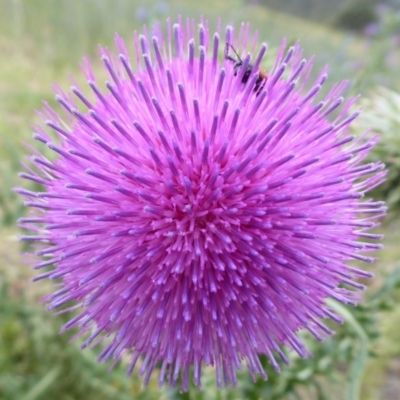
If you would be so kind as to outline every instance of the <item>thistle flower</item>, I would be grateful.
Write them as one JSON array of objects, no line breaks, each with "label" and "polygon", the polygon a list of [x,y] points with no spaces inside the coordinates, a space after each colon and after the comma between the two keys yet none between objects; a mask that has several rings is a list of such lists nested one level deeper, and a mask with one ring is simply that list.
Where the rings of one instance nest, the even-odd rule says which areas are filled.
[{"label": "thistle flower", "polygon": [[[116,36],[117,58],[104,49],[100,51],[109,79],[106,90],[100,90],[88,61],[82,68],[95,98],[91,100],[75,85],[67,95],[57,88],[57,99],[66,115],[62,117],[45,104],[42,114],[45,124],[58,136],[57,144],[44,127],[35,127],[34,139],[45,144],[55,155],[50,160],[36,149],[23,177],[43,186],[44,192],[15,189],[27,198],[26,206],[31,208],[33,214],[19,223],[34,234],[21,238],[36,243],[34,269],[45,269],[35,280],[48,279],[59,282],[59,289],[45,299],[50,310],[80,310],[62,329],[77,328],[86,338],[82,346],[93,346],[110,336],[98,360],[119,362],[123,354],[130,354],[129,374],[138,362],[146,384],[156,366],[160,366],[159,385],[166,381],[173,386],[181,376],[183,390],[187,390],[191,366],[195,385],[200,386],[202,365],[215,366],[217,386],[236,384],[236,373],[244,362],[252,375],[258,373],[267,378],[258,356],[264,353],[278,372],[277,356],[287,363],[282,344],[305,358],[310,355],[296,333],[304,328],[321,341],[331,332],[319,319],[342,320],[324,303],[328,297],[346,304],[356,304],[364,287],[354,279],[371,277],[370,273],[348,265],[349,260],[373,262],[365,253],[380,247],[370,242],[381,237],[368,231],[386,211],[382,203],[361,197],[384,179],[382,163],[360,164],[378,138],[367,133],[358,139],[348,134],[348,128],[359,112],[349,113],[355,99],[343,104],[342,94],[347,82],[335,85],[322,101],[315,100],[328,75],[325,67],[314,83],[306,87],[313,60],[304,60],[298,43],[286,51],[285,41],[261,89],[254,91],[266,45],[255,54],[256,36],[250,37],[248,25],[242,25],[236,37],[233,26],[228,26],[223,41],[219,32],[212,34],[204,20],[196,29],[193,23],[169,25],[166,39],[158,28],[153,36],[134,36],[134,58],[132,62],[122,39]],[[236,47],[243,62],[239,69],[230,59],[219,57],[226,42]],[[245,55],[250,46],[255,56]],[[250,67],[251,74],[243,79]]]}]

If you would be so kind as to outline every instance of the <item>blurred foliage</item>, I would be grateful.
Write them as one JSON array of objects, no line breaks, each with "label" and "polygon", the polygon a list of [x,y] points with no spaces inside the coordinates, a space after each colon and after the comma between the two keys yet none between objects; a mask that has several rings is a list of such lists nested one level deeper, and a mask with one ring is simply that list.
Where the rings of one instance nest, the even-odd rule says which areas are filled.
[{"label": "blurred foliage", "polygon": [[125,375],[125,367],[119,365],[111,373],[107,373],[107,366],[96,363],[96,352],[87,350],[83,351],[79,350],[79,341],[69,344],[70,334],[59,335],[58,331],[62,320],[67,321],[67,315],[60,316],[55,318],[41,307],[38,301],[32,302],[17,282],[12,282],[4,275],[0,275],[0,399],[5,400],[56,400],[89,399],[104,400],[114,398],[119,400],[144,399],[157,399],[158,395],[142,389],[141,384],[138,377],[127,379]]},{"label": "blurred foliage", "polygon": [[[15,174],[20,168],[20,154],[17,150],[17,148],[6,135],[1,135],[0,131],[0,146],[8,155],[7,159],[0,159],[0,174],[2,186],[8,189],[13,187],[15,184]],[[10,190],[0,190],[0,225],[12,225],[23,212],[23,205],[21,201],[17,200],[16,194]]]},{"label": "blurred foliage", "polygon": [[353,77],[353,88],[352,92],[356,94],[360,93],[365,96],[370,96],[377,86],[385,86],[395,90],[400,90],[400,76],[398,72],[400,65],[400,7],[394,8],[382,5],[376,8],[379,17],[378,21],[368,25],[364,30],[364,56],[360,56],[358,61],[354,67],[356,73]]},{"label": "blurred foliage", "polygon": [[284,1],[278,0],[245,0],[249,4],[259,4],[265,7],[283,12],[300,16],[304,18],[321,22],[322,21],[335,25],[341,28],[360,31],[364,27],[377,19],[376,8],[385,3],[388,4],[392,3],[393,7],[398,6],[398,0],[387,1],[377,0],[288,0]]},{"label": "blurred foliage", "polygon": [[369,98],[364,99],[362,103],[363,111],[360,117],[355,122],[351,128],[359,135],[371,128],[376,132],[380,134],[380,141],[369,154],[367,161],[372,162],[383,160],[387,166],[388,172],[385,182],[381,185],[373,190],[372,194],[374,198],[386,200],[389,210],[389,216],[394,217],[398,217],[400,212],[400,114],[400,94],[382,87],[376,90]]},{"label": "blurred foliage", "polygon": [[357,31],[361,31],[367,26],[377,21],[378,20],[378,16],[375,9],[376,1],[374,0],[353,0],[353,1],[346,3],[338,12],[334,20],[334,24],[338,27],[344,29]]},{"label": "blurred foliage", "polygon": [[399,45],[400,29],[400,1],[396,0],[398,4],[391,6],[383,4],[376,8],[377,15],[379,16],[379,20],[372,27],[373,29],[369,31],[367,29],[366,34],[377,39],[386,39],[393,40],[396,42],[395,44]]},{"label": "blurred foliage", "polygon": [[256,2],[266,7],[300,16],[306,18],[325,21],[330,20],[344,4],[348,3],[348,0],[288,0],[284,1],[280,0],[246,0],[251,3]]}]

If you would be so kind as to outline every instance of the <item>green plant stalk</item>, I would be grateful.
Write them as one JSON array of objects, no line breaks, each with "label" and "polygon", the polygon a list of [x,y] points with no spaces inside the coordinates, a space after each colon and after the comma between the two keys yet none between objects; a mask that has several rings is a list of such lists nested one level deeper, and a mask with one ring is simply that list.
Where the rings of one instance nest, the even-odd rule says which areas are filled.
[{"label": "green plant stalk", "polygon": [[370,343],[369,338],[367,334],[359,322],[350,311],[341,304],[328,298],[327,304],[345,318],[347,324],[348,324],[353,328],[360,340],[360,346],[359,353],[350,365],[350,369],[348,383],[346,390],[345,400],[360,400],[361,385],[367,362]]}]

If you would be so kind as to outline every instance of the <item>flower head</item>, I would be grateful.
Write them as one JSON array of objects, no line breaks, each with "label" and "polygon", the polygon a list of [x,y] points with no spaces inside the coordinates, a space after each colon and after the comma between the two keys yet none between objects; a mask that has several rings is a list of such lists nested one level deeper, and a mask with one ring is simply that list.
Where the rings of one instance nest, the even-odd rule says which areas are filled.
[{"label": "flower head", "polygon": [[[280,370],[275,355],[288,362],[280,346],[285,345],[303,357],[310,355],[295,333],[307,328],[319,341],[332,332],[320,322],[321,317],[341,321],[324,302],[328,298],[355,305],[364,286],[354,280],[372,275],[347,264],[353,260],[372,262],[365,253],[380,247],[372,242],[380,236],[367,232],[385,211],[382,203],[361,199],[364,193],[382,181],[384,173],[382,163],[360,165],[377,138],[367,134],[359,138],[348,135],[348,126],[359,113],[348,113],[354,101],[343,104],[344,83],[336,85],[322,101],[315,100],[328,75],[325,68],[308,90],[304,87],[313,63],[303,59],[298,43],[286,51],[284,42],[273,66],[260,86],[260,67],[267,45],[252,57],[244,55],[251,42],[248,25],[242,25],[237,36],[229,25],[222,40],[219,32],[212,34],[204,21],[196,28],[190,21],[184,29],[181,24],[168,24],[167,38],[157,30],[153,36],[135,36],[134,56],[131,60],[122,38],[116,37],[118,58],[101,48],[102,59],[109,76],[106,90],[101,90],[87,61],[83,69],[94,96],[91,100],[75,85],[67,95],[57,88],[57,99],[66,115],[62,117],[45,104],[42,117],[59,138],[57,143],[43,127],[35,127],[34,139],[45,144],[55,155],[50,160],[36,150],[27,172],[20,175],[45,187],[43,193],[19,189],[34,214],[19,222],[35,234],[21,239],[35,241],[40,259],[33,268],[46,270],[35,279],[47,278],[60,283],[58,290],[46,298],[49,309],[80,309],[79,313],[65,325],[64,330],[76,327],[87,336],[83,346],[92,345],[111,335],[100,356],[100,361],[119,360],[126,351],[132,356],[129,371],[141,360],[140,372],[147,382],[156,364],[160,362],[160,383],[175,384],[181,374],[183,389],[187,389],[191,366],[195,385],[200,385],[202,365],[215,365],[218,386],[236,383],[236,373],[244,360],[250,372],[266,376],[257,355],[265,354],[276,370]],[[242,62],[239,67],[228,57],[220,58],[226,43],[234,46]]]}]

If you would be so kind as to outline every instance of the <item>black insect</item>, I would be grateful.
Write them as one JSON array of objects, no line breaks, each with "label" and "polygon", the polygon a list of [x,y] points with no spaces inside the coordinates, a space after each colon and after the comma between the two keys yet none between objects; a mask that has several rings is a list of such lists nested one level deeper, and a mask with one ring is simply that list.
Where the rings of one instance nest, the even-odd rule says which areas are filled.
[{"label": "black insect", "polygon": [[[225,48],[225,59],[226,59],[235,63],[234,68],[234,73],[235,77],[238,74],[239,70],[243,65],[243,61],[238,54],[235,49],[231,44],[227,42]],[[268,76],[266,72],[261,68],[259,68],[259,74],[254,86],[254,92],[259,95],[266,83]],[[243,84],[247,83],[251,75],[254,65],[252,62],[249,62],[241,80]],[[229,49],[232,49],[236,57],[232,57],[229,53]]]}]

